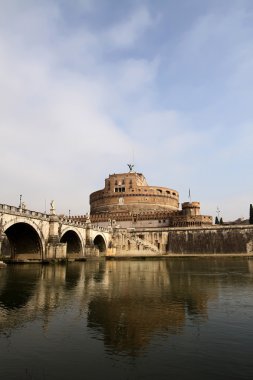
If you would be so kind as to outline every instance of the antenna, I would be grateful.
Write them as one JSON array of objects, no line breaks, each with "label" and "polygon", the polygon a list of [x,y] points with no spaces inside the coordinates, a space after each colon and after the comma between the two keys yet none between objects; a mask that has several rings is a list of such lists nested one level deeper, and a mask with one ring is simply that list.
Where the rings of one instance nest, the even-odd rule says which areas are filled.
[{"label": "antenna", "polygon": [[129,172],[132,173],[133,173],[133,169],[135,165],[134,162],[134,148],[132,148],[132,163],[126,165],[129,167]]},{"label": "antenna", "polygon": [[189,192],[188,197],[190,204],[191,202],[191,192],[189,187]]}]

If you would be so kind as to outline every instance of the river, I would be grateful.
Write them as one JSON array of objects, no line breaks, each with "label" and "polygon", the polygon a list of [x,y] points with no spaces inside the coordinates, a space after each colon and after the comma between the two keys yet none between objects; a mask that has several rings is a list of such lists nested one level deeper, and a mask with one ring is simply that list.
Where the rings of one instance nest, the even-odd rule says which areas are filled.
[{"label": "river", "polygon": [[74,262],[63,265],[43,265],[34,264],[12,265],[0,270],[0,379],[24,379],[111,379],[208,379],[253,379],[253,259],[240,257],[232,258],[206,258],[176,258],[156,260],[93,261],[81,263]]}]

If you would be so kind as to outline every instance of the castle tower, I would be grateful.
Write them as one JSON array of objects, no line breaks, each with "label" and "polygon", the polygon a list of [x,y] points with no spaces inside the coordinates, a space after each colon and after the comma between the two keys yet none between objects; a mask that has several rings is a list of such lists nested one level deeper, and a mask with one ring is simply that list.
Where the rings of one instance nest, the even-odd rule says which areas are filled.
[{"label": "castle tower", "polygon": [[177,191],[169,188],[157,186],[149,186],[144,175],[133,171],[133,167],[132,164],[128,173],[113,174],[106,178],[104,189],[93,192],[90,196],[90,215],[105,213],[118,213],[122,212],[141,213],[151,211],[177,211],[179,208],[179,195]]},{"label": "castle tower", "polygon": [[183,203],[182,204],[182,214],[186,216],[195,216],[200,215],[200,202],[185,202]]}]

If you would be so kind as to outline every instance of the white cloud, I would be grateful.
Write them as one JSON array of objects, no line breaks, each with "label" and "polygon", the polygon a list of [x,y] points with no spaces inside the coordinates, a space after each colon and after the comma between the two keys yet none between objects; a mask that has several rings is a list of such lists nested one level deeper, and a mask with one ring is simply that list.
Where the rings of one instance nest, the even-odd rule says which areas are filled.
[{"label": "white cloud", "polygon": [[[36,24],[36,17],[40,18],[40,13],[33,12],[33,24],[23,31],[22,40],[24,46],[18,46],[13,37],[4,40],[1,51],[0,70],[1,89],[0,94],[0,117],[1,139],[0,144],[2,159],[0,165],[2,176],[2,202],[12,203],[20,186],[29,207],[36,208],[37,204],[42,204],[41,193],[48,199],[48,193],[53,192],[59,207],[63,210],[68,199],[74,204],[66,206],[78,212],[85,212],[81,208],[85,206],[88,212],[88,193],[96,188],[91,189],[98,172],[103,179],[105,168],[113,167],[115,161],[122,160],[131,144],[128,138],[100,108],[101,91],[104,97],[104,90],[96,80],[73,68],[62,67],[60,63],[65,62],[66,52],[62,48],[54,50],[53,46],[47,45],[47,50],[37,58],[35,54],[38,50],[26,35]],[[73,53],[77,48],[77,55],[82,47],[74,37],[67,46],[69,53]],[[83,43],[84,50],[90,46],[90,40],[84,34]],[[73,183],[79,183],[79,188],[73,189]],[[26,49],[25,43],[27,37],[30,43]],[[50,28],[50,19],[48,25],[50,31],[54,33],[54,28]],[[40,48],[44,50],[46,46],[42,44]],[[78,33],[77,40],[81,37]],[[73,190],[75,195],[73,199]]]},{"label": "white cloud", "polygon": [[135,44],[137,40],[141,37],[144,32],[154,24],[155,20],[151,16],[147,8],[143,6],[139,8],[134,10],[134,11],[126,21],[122,21],[117,24],[112,26],[111,28],[106,34],[109,43],[113,46],[122,48],[126,48],[130,47]]},{"label": "white cloud", "polygon": [[133,122],[131,127],[132,133],[135,138],[141,138],[149,145],[149,149],[157,149],[153,142],[159,142],[161,155],[165,152],[175,159],[176,162],[182,154],[190,153],[196,149],[201,149],[215,138],[217,132],[215,129],[201,130],[196,130],[191,119],[182,113],[178,112],[175,110],[168,110],[166,111],[158,111],[146,112],[138,116]]},{"label": "white cloud", "polygon": [[143,59],[128,59],[120,62],[117,66],[113,71],[114,75],[117,79],[115,85],[118,91],[126,94],[134,92],[143,92],[144,87],[151,85],[155,79],[159,63],[157,59],[152,61],[148,61]]},{"label": "white cloud", "polygon": [[[185,32],[180,44],[174,44],[171,49],[165,50],[166,40],[172,37],[165,29],[161,31],[154,14],[161,14],[161,8],[152,13],[147,3],[128,12],[124,21],[99,22],[103,15],[98,13],[98,2],[82,1],[75,2],[72,9],[71,21],[63,5],[70,6],[67,2],[47,1],[38,3],[31,0],[6,2],[2,8],[0,34],[0,96],[1,202],[15,204],[21,192],[28,206],[34,209],[44,209],[44,199],[55,199],[60,212],[82,213],[88,211],[88,197],[90,192],[102,187],[106,176],[111,172],[123,171],[135,150],[136,170],[143,172],[150,183],[175,188],[181,193],[184,201],[190,186],[197,199],[201,201],[203,210],[211,210],[219,204],[226,212],[224,219],[236,217],[244,205],[249,203],[251,191],[242,192],[244,200],[229,208],[229,199],[239,199],[240,190],[245,184],[249,190],[253,185],[250,174],[252,131],[252,114],[249,107],[244,109],[246,90],[248,104],[252,96],[252,91],[247,83],[251,81],[251,26],[245,27],[245,11],[229,10],[226,15],[213,12],[194,16],[192,27]],[[74,10],[79,8],[82,15],[92,15],[100,27],[89,26]],[[151,29],[157,34],[153,41],[147,41]],[[202,106],[202,97],[206,99],[206,105]],[[224,73],[218,69],[223,65]]]}]

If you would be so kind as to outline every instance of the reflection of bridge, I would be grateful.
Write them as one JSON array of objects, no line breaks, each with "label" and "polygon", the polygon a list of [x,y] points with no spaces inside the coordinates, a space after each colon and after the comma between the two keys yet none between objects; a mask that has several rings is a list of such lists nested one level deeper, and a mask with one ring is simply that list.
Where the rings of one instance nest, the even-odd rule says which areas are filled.
[{"label": "reflection of bridge", "polygon": [[111,230],[103,227],[94,226],[88,221],[85,223],[78,222],[65,218],[61,218],[52,212],[50,215],[11,206],[0,204],[0,255],[9,256],[14,260],[43,260],[71,258],[78,259],[89,256],[97,256],[101,253],[106,252],[111,240]]}]

